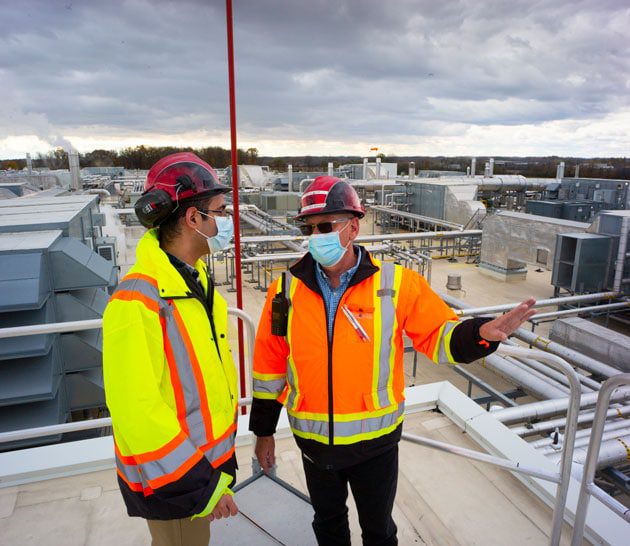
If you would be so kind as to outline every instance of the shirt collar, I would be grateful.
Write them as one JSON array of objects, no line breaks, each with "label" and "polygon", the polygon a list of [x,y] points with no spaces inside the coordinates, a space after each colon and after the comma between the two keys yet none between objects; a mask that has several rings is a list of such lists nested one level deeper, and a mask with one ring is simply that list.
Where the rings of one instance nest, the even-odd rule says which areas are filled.
[{"label": "shirt collar", "polygon": [[171,254],[167,252],[166,253],[172,265],[177,269],[184,269],[188,271],[192,275],[193,279],[198,280],[199,272],[193,267]]},{"label": "shirt collar", "polygon": [[[358,268],[361,260],[361,249],[356,247],[357,249],[357,259],[355,265],[340,275],[340,285],[348,282],[352,277]],[[321,279],[330,284],[330,282],[328,277],[319,263],[316,260],[315,262],[317,274]]]}]

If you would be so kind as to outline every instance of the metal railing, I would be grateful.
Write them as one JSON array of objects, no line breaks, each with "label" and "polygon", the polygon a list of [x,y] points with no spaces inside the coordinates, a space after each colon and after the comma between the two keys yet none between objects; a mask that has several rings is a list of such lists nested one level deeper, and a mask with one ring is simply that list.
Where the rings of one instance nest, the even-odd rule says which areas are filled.
[{"label": "metal railing", "polygon": [[589,501],[591,494],[625,520],[630,522],[630,510],[625,506],[607,494],[593,482],[597,466],[597,462],[600,450],[606,417],[613,391],[624,385],[630,385],[630,372],[607,379],[604,383],[599,392],[594,420],[583,473],[573,529],[572,546],[579,546],[582,542]]},{"label": "metal railing", "polygon": [[[100,429],[111,426],[111,417],[76,422],[5,432],[0,433],[0,444],[27,439],[42,437],[84,430]],[[102,328],[102,319],[93,319],[92,320],[65,322],[7,328],[0,329],[0,339],[33,335],[60,333]],[[246,372],[249,376],[246,384],[251,384],[251,377],[253,362],[253,351],[255,335],[255,325],[251,317],[240,309],[229,307],[228,314],[236,317],[244,322],[246,337]],[[245,396],[248,393],[241,393],[238,403],[239,407],[251,405],[253,398]]]},{"label": "metal railing", "polygon": [[553,513],[552,527],[550,541],[550,546],[557,546],[560,542],[563,521],[571,473],[571,469],[580,403],[581,391],[578,375],[572,367],[560,357],[537,350],[514,346],[501,345],[498,347],[497,353],[510,356],[524,356],[545,362],[568,377],[570,388],[570,399],[567,414],[567,420],[565,440],[562,451],[562,458],[559,472],[550,472],[503,458],[494,456],[446,443],[406,433],[401,434],[403,439],[411,442],[500,467],[514,472],[518,472],[558,484]]}]

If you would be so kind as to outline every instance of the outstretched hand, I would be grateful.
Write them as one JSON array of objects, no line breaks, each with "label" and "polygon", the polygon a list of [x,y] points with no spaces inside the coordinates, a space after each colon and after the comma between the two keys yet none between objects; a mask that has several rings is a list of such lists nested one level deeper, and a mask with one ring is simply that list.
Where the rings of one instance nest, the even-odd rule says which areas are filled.
[{"label": "outstretched hand", "polygon": [[488,341],[506,341],[511,334],[537,312],[532,308],[536,301],[534,298],[529,298],[510,311],[490,321],[483,324],[480,328],[479,333],[482,338]]}]

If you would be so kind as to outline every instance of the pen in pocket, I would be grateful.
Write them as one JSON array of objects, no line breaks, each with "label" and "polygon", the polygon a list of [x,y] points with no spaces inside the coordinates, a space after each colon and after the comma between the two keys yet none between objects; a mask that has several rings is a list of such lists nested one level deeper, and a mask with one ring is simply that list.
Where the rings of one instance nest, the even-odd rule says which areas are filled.
[{"label": "pen in pocket", "polygon": [[345,315],[350,323],[357,333],[357,334],[362,341],[371,341],[365,330],[359,322],[346,305],[342,305],[342,310]]}]

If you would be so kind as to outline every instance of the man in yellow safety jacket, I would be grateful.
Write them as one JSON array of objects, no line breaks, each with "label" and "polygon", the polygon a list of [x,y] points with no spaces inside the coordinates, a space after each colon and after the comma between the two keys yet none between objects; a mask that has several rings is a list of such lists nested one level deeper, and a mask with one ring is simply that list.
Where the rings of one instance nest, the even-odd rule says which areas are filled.
[{"label": "man in yellow safety jacket", "polygon": [[492,353],[503,339],[534,313],[532,298],[498,319],[476,318],[459,322],[454,312],[438,297],[420,275],[406,268],[373,258],[365,248],[352,244],[359,232],[359,220],[365,213],[356,192],[346,181],[326,176],[316,178],[302,195],[300,214],[303,234],[309,235],[309,252],[270,287],[258,328],[254,354],[254,388],[250,427],[257,437],[255,452],[262,469],[268,472],[275,462],[274,434],[282,405],[286,406],[291,428],[301,452],[307,485],[315,512],[313,526],[319,545],[350,545],[347,502],[348,484],[355,498],[364,544],[397,545],[396,526],[391,516],[396,489],[398,466],[398,442],[401,436],[404,406],[403,332],[411,339],[415,348],[436,362],[469,362]]},{"label": "man in yellow safety jacket", "polygon": [[231,189],[220,183],[210,166],[192,153],[171,154],[157,162],[148,173],[144,193],[135,207],[138,218],[149,229],[138,243],[135,264],[118,285],[105,311],[103,322],[103,368],[107,404],[112,418],[118,479],[129,516],[146,518],[154,545],[207,545],[210,537],[209,521],[238,513],[230,489],[235,477],[236,462],[234,450],[238,394],[235,368],[227,340],[227,303],[216,290],[201,257],[211,251],[222,250],[229,242],[233,233],[232,219],[225,214],[225,194]]}]

